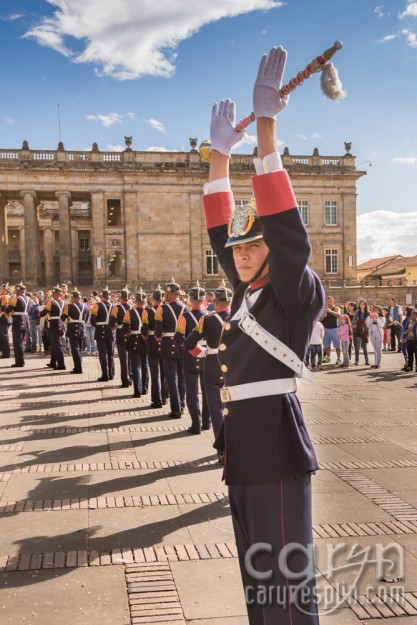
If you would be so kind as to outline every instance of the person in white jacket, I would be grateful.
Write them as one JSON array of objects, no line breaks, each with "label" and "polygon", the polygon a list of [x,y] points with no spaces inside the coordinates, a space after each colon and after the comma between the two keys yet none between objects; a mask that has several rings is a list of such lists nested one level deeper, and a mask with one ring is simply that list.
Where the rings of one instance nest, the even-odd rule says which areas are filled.
[{"label": "person in white jacket", "polygon": [[317,366],[318,369],[322,370],[322,349],[324,334],[324,326],[320,321],[316,321],[312,333],[309,346],[310,363],[312,371],[316,369],[316,354],[318,359]]},{"label": "person in white jacket", "polygon": [[371,368],[380,368],[382,356],[383,336],[385,321],[382,312],[382,308],[375,306],[371,306],[371,313],[366,319],[366,325],[368,329],[369,338],[374,349],[375,363]]}]

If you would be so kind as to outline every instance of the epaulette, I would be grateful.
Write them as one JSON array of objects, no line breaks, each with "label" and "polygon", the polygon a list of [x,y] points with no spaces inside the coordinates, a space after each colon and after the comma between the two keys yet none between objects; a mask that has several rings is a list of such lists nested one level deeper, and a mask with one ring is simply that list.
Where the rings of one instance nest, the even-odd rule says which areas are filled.
[{"label": "epaulette", "polygon": [[159,305],[155,313],[155,320],[158,321],[162,321],[163,319],[163,310],[162,305]]}]

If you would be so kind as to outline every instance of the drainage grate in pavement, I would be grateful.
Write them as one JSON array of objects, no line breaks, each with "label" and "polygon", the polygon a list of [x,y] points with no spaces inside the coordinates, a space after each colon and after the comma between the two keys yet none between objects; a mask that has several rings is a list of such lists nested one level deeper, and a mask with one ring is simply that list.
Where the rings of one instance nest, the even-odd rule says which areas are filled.
[{"label": "drainage grate in pavement", "polygon": [[23,447],[23,443],[18,443],[20,444],[0,445],[0,452],[11,452],[22,451]]},{"label": "drainage grate in pavement", "polygon": [[59,499],[35,500],[28,499],[19,501],[4,502],[0,502],[0,513],[32,512],[45,511],[63,511],[85,509],[98,509],[121,508],[173,505],[194,504],[207,504],[219,501],[224,503],[228,503],[228,497],[226,493],[222,492],[214,493],[172,494],[164,495],[120,496],[112,497]]},{"label": "drainage grate in pavement", "polygon": [[214,559],[237,558],[237,549],[235,543],[215,543],[209,544],[161,545],[152,547],[136,548],[119,548],[110,550],[54,552],[46,553],[26,553],[0,556],[0,571],[21,571],[45,569],[84,567],[156,562],[183,561]]},{"label": "drainage grate in pavement", "polygon": [[107,434],[110,457],[110,462],[135,462],[137,459],[130,435],[127,433],[122,433],[109,431]]},{"label": "drainage grate in pavement", "polygon": [[132,625],[147,624],[182,625],[186,623],[172,573],[168,563],[128,564],[125,569],[125,574],[131,620]]},{"label": "drainage grate in pavement", "polygon": [[374,619],[382,619],[403,616],[413,616],[417,615],[417,592],[397,592],[389,593],[385,596],[379,596],[372,594],[368,597],[364,595],[346,598],[346,602],[359,619],[363,620]]},{"label": "drainage grate in pavement", "polygon": [[320,437],[310,438],[314,444],[335,444],[358,443],[369,443],[386,442],[383,438],[376,436],[369,436],[361,437],[333,437],[332,438]]},{"label": "drainage grate in pavement", "polygon": [[336,472],[337,476],[386,512],[399,521],[408,520],[417,520],[417,509],[389,491],[379,485],[369,478],[356,472],[347,472]]}]

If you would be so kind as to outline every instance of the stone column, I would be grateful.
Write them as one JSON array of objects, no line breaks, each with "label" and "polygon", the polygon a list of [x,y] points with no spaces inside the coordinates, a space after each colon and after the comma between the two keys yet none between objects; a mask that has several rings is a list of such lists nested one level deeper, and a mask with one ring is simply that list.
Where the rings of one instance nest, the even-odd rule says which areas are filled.
[{"label": "stone column", "polygon": [[124,212],[125,234],[125,251],[124,255],[125,263],[126,281],[129,287],[133,289],[135,283],[139,282],[139,245],[138,238],[139,206],[138,195],[136,191],[130,192],[125,191],[124,198]]},{"label": "stone column", "polygon": [[0,194],[0,279],[2,283],[9,278],[8,250],[7,224],[7,220],[6,209],[7,200],[4,194]]},{"label": "stone column", "polygon": [[53,231],[51,226],[46,226],[44,229],[44,254],[45,266],[45,285],[49,288],[55,283],[54,266],[54,258],[53,254],[54,248],[54,238]]},{"label": "stone column", "polygon": [[38,286],[41,273],[40,262],[39,235],[37,212],[36,192],[34,190],[24,189],[19,193],[23,199],[24,207],[25,248],[25,262],[23,272],[23,278],[28,286]]},{"label": "stone column", "polygon": [[71,194],[67,191],[59,191],[54,194],[58,198],[59,216],[59,225],[60,247],[60,282],[72,283],[72,260],[71,237],[70,204]]},{"label": "stone column", "polygon": [[93,284],[97,289],[104,288],[107,277],[106,268],[105,239],[105,233],[104,228],[106,224],[105,220],[106,210],[104,194],[101,192],[93,192],[91,195],[91,212],[92,230],[92,251],[93,273]]}]

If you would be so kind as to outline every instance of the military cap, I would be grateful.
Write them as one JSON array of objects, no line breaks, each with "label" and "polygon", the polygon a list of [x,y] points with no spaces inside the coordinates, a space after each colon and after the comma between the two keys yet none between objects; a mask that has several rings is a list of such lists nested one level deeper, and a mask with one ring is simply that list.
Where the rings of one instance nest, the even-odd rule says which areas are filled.
[{"label": "military cap", "polygon": [[152,297],[153,299],[158,301],[162,301],[164,293],[160,285],[158,284],[157,288],[152,291]]},{"label": "military cap", "polygon": [[109,299],[111,294],[111,293],[108,287],[106,286],[101,292],[101,297],[106,298],[104,299]]},{"label": "military cap", "polygon": [[215,291],[215,300],[219,302],[230,302],[232,299],[232,290],[226,287],[224,280],[223,279],[221,283],[219,286]]},{"label": "military cap", "polygon": [[195,300],[200,300],[204,299],[206,293],[204,288],[200,286],[199,282],[197,279],[195,286],[191,287],[189,291],[189,295],[190,299]]},{"label": "military cap", "polygon": [[15,290],[18,291],[24,291],[26,290],[26,286],[24,284],[20,283],[19,283],[15,285]]},{"label": "military cap", "polygon": [[60,295],[62,294],[62,290],[60,286],[58,285],[54,287],[52,291],[54,295],[55,294]]},{"label": "military cap", "polygon": [[244,205],[236,207],[229,218],[228,231],[228,238],[225,247],[230,247],[242,243],[247,243],[263,237],[262,226],[258,218],[257,219],[255,199],[252,199],[251,201]]},{"label": "military cap", "polygon": [[10,286],[9,288],[9,284],[8,282],[6,283],[1,285],[0,288],[3,289],[9,290]]},{"label": "military cap", "polygon": [[74,298],[80,299],[81,298],[81,294],[75,286],[74,290],[71,291],[71,296]]},{"label": "military cap", "polygon": [[171,278],[171,281],[165,284],[165,291],[177,294],[180,294],[181,289],[179,284],[175,282],[175,278]]},{"label": "military cap", "polygon": [[147,297],[147,296],[146,292],[142,290],[142,288],[140,288],[140,290],[135,294],[135,298],[136,302],[142,302],[146,301]]},{"label": "military cap", "polygon": [[121,298],[127,300],[130,296],[130,292],[127,285],[120,291],[120,294]]}]

